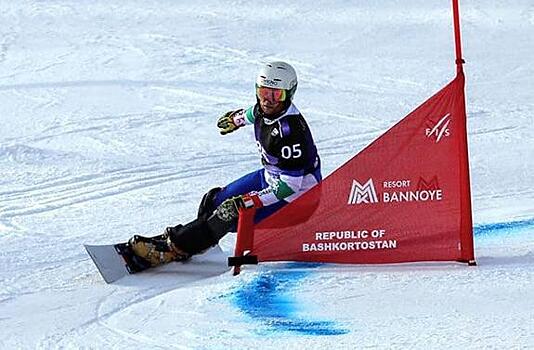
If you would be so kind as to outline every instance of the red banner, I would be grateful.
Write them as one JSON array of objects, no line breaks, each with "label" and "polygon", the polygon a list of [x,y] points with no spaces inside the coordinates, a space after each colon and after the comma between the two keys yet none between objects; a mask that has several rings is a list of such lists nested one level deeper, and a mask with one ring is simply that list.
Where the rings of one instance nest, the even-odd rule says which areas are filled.
[{"label": "red banner", "polygon": [[423,261],[474,261],[469,182],[463,72],[459,73],[454,80],[328,177],[320,184],[255,227],[253,231],[253,240],[249,240],[252,255],[256,255],[259,261],[315,261],[339,263],[389,263]]}]

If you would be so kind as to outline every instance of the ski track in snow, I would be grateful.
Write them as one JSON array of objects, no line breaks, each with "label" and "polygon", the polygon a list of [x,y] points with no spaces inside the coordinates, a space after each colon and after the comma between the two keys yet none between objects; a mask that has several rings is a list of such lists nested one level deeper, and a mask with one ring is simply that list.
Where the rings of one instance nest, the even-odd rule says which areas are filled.
[{"label": "ski track in snow", "polygon": [[[85,202],[117,195],[132,191],[162,184],[168,182],[186,179],[190,177],[195,177],[219,168],[219,164],[215,163],[211,166],[205,166],[178,172],[169,168],[156,168],[152,165],[108,172],[97,176],[92,175],[79,177],[48,183],[29,189],[0,193],[5,197],[0,208],[0,220],[46,212]],[[13,206],[8,203],[15,203]]]},{"label": "ski track in snow", "polygon": [[76,330],[80,334],[83,330],[83,328],[93,325],[95,323],[113,333],[120,338],[124,338],[130,340],[137,346],[146,346],[150,348],[169,348],[184,349],[187,347],[178,345],[174,346],[171,343],[163,347],[160,341],[152,339],[150,337],[125,331],[115,326],[110,325],[105,321],[120,313],[127,313],[129,308],[149,300],[157,296],[164,295],[167,291],[176,288],[174,286],[166,290],[159,287],[156,291],[152,288],[148,288],[132,299],[130,295],[128,297],[129,301],[124,304],[123,297],[117,299],[123,303],[118,305],[114,305],[112,310],[104,311],[103,310],[107,303],[113,305],[110,300],[113,296],[113,294],[101,299],[97,306],[96,317],[94,320]]}]

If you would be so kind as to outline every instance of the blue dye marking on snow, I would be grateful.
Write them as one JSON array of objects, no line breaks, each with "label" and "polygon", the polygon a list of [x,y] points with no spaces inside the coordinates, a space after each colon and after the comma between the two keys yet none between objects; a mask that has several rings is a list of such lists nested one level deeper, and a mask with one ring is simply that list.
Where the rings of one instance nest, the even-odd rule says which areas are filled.
[{"label": "blue dye marking on snow", "polygon": [[321,336],[332,335],[342,335],[350,331],[338,327],[336,323],[331,321],[321,321],[302,318],[297,315],[298,309],[297,304],[291,296],[291,290],[298,286],[299,281],[311,273],[310,269],[318,266],[321,264],[293,263],[288,265],[285,270],[273,270],[260,273],[252,280],[232,293],[232,300],[240,310],[255,320],[260,322],[267,327],[267,331],[258,333],[264,333],[285,331],[308,335],[317,335]]},{"label": "blue dye marking on snow", "polygon": [[[321,265],[316,263],[293,263],[287,265],[287,269],[261,272],[252,280],[232,293],[231,298],[235,305],[246,314],[255,320],[262,323],[274,332],[285,331],[299,333],[305,335],[340,335],[349,333],[347,329],[340,328],[334,321],[324,321],[310,320],[298,317],[297,313],[298,309],[296,301],[291,297],[291,291],[298,287],[299,281],[309,275],[312,269]],[[525,230],[534,229],[534,219],[518,221],[478,225],[474,227],[474,235],[480,237],[503,234],[510,234]]]},{"label": "blue dye marking on snow", "polygon": [[517,232],[524,229],[534,229],[534,219],[530,219],[528,220],[516,221],[497,223],[480,225],[474,226],[474,236],[486,236],[500,234],[508,234]]}]

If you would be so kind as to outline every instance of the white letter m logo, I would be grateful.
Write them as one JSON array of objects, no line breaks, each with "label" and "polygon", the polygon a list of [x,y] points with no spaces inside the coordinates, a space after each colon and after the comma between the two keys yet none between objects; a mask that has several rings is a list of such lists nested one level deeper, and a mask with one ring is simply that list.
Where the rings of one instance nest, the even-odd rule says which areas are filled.
[{"label": "white letter m logo", "polygon": [[348,202],[348,204],[375,203],[379,202],[378,201],[375,188],[372,179],[370,179],[362,186],[357,180],[353,180],[352,186]]}]

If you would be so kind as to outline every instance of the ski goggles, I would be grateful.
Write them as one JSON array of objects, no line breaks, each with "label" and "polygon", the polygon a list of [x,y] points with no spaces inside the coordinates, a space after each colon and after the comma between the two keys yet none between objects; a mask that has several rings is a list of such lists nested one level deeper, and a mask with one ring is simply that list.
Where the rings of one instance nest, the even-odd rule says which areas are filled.
[{"label": "ski goggles", "polygon": [[261,86],[256,86],[256,95],[265,99],[272,101],[281,102],[286,100],[286,96],[287,94],[285,89],[278,89]]}]

